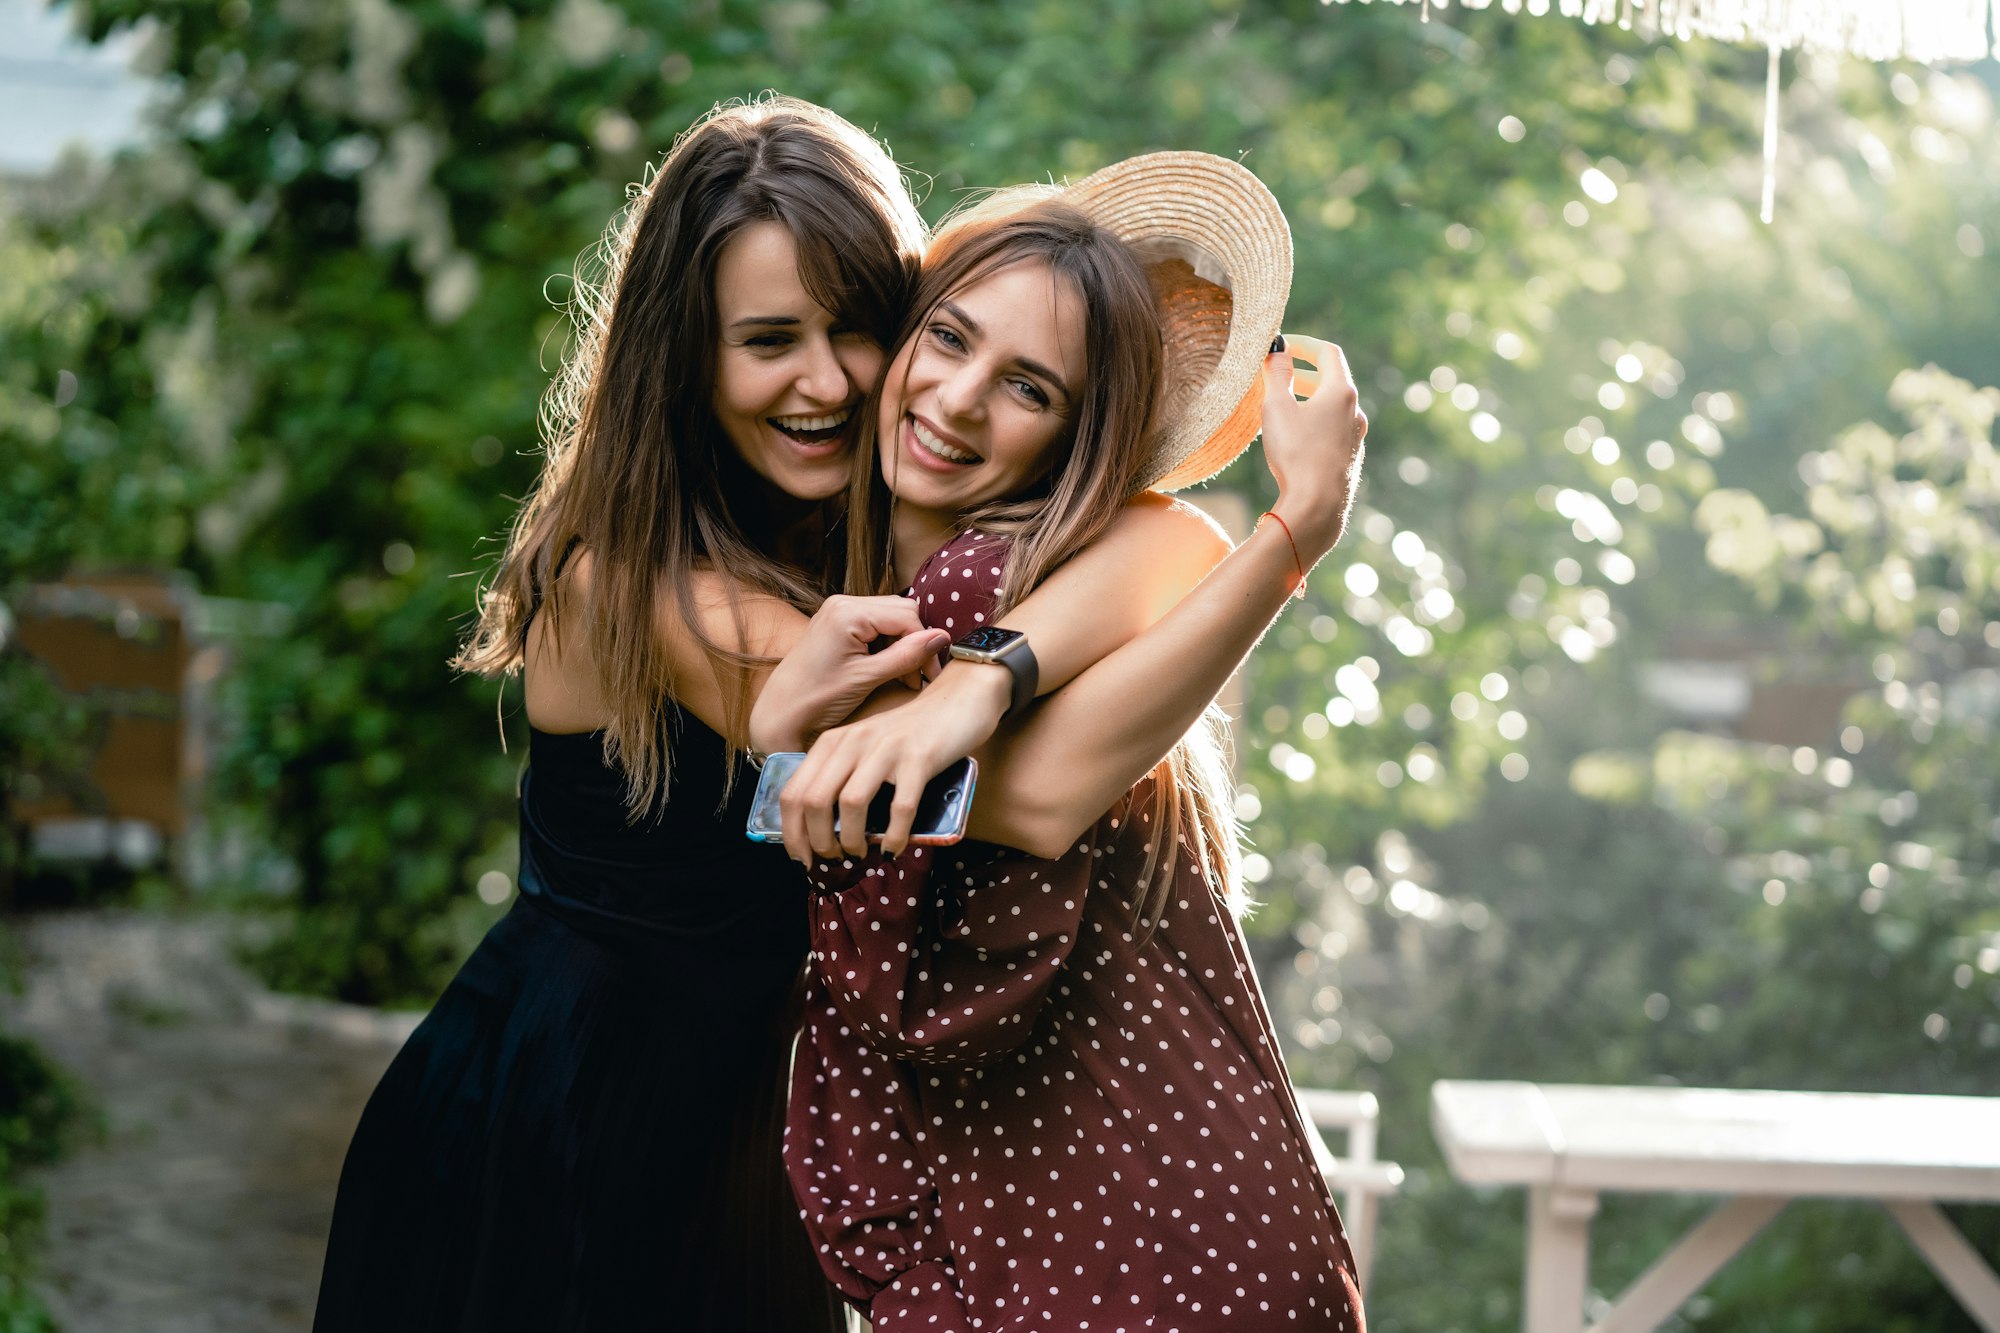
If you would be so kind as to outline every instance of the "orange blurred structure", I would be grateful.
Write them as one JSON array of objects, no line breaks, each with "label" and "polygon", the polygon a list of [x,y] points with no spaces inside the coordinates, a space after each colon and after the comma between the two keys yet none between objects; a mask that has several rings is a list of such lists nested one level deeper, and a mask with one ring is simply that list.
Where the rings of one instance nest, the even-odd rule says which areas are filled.
[{"label": "orange blurred structure", "polygon": [[60,689],[83,704],[91,720],[92,757],[84,773],[19,801],[13,813],[32,829],[38,849],[57,858],[153,861],[169,841],[187,833],[198,809],[195,796],[206,763],[197,704],[219,664],[220,649],[203,649],[195,642],[192,621],[198,598],[184,574],[139,573],[79,575],[32,587],[16,607],[19,646],[46,667]]}]

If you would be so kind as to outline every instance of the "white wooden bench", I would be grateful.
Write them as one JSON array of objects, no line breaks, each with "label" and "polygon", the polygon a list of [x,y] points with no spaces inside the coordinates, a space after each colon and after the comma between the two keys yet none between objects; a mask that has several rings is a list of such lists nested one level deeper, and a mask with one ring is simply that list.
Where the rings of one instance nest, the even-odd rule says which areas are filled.
[{"label": "white wooden bench", "polygon": [[[1297,1088],[1297,1095],[1302,1117],[1313,1131],[1312,1146],[1320,1170],[1334,1189],[1342,1193],[1342,1223],[1355,1261],[1359,1285],[1366,1291],[1371,1271],[1379,1197],[1398,1193],[1404,1177],[1400,1165],[1377,1159],[1378,1101],[1372,1093]],[[1330,1129],[1345,1133],[1345,1155],[1335,1156],[1319,1134]]]},{"label": "white wooden bench", "polygon": [[1432,1087],[1432,1128],[1454,1174],[1465,1183],[1529,1187],[1524,1326],[1528,1333],[1581,1333],[1588,1286],[1588,1230],[1601,1192],[1713,1193],[1730,1197],[1625,1291],[1589,1333],[1640,1333],[1664,1322],[1794,1197],[1851,1197],[1881,1201],[1927,1263],[1987,1333],[2000,1333],[2000,1279],[1937,1207],[1937,1201],[2000,1203],[2000,1098],[1555,1085],[1509,1082],[1440,1081]]}]

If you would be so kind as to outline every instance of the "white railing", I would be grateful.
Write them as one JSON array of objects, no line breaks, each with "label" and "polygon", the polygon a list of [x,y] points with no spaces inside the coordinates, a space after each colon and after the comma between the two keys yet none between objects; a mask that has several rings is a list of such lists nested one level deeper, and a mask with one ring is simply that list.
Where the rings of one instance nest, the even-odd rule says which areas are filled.
[{"label": "white railing", "polygon": [[[1355,1260],[1359,1282],[1365,1293],[1372,1265],[1379,1198],[1398,1193],[1404,1177],[1400,1166],[1377,1158],[1377,1135],[1380,1113],[1377,1098],[1371,1093],[1298,1088],[1297,1095],[1302,1117],[1315,1131],[1312,1144],[1318,1165],[1332,1187],[1342,1194],[1342,1222]],[[1318,1133],[1330,1130],[1345,1132],[1344,1155],[1335,1156]]]}]

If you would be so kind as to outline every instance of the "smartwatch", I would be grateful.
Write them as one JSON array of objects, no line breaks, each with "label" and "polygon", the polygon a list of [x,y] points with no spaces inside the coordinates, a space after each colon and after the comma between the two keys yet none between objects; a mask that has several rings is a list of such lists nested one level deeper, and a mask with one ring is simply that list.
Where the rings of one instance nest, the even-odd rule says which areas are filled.
[{"label": "smartwatch", "polygon": [[986,625],[971,632],[951,645],[950,654],[956,660],[1001,665],[1009,671],[1012,683],[1010,700],[1005,716],[1013,716],[1035,698],[1038,692],[1038,664],[1024,632]]}]

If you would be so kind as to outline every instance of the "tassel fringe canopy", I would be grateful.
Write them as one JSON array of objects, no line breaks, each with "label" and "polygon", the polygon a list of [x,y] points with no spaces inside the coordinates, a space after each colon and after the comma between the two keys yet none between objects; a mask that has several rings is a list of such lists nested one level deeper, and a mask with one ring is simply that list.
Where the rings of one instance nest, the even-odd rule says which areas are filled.
[{"label": "tassel fringe canopy", "polygon": [[[1498,0],[1503,11],[1539,16],[1554,12],[1591,23],[1614,23],[1647,36],[1701,37],[1786,50],[1799,48],[1876,60],[1903,58],[1925,63],[1978,60],[1990,54],[2000,58],[2000,4],[1992,0],[1553,0]],[[1383,0],[1387,3],[1413,3],[1448,8],[1452,0]],[[1494,0],[1458,0],[1465,9],[1486,9]]]}]

